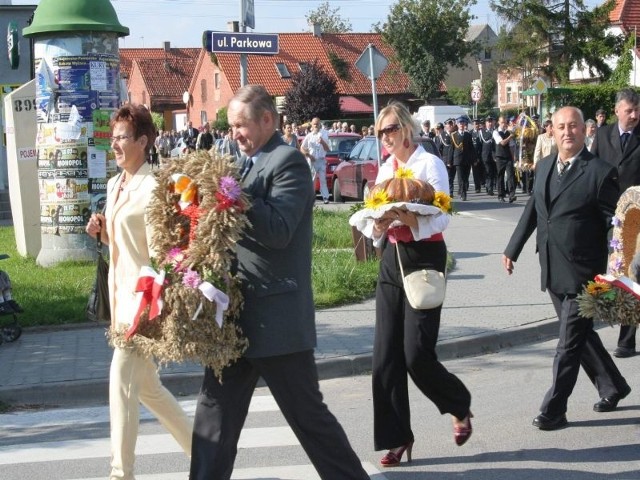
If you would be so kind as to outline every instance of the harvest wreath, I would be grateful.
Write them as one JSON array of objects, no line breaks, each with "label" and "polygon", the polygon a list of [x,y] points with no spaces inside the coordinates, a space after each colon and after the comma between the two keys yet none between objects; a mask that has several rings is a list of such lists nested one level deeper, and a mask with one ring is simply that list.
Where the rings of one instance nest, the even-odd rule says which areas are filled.
[{"label": "harvest wreath", "polygon": [[224,157],[216,154],[199,151],[172,162],[157,173],[157,186],[148,207],[147,220],[153,228],[152,248],[155,254],[150,266],[141,269],[137,290],[140,302],[133,324],[128,330],[109,331],[111,344],[126,348],[134,348],[142,355],[153,356],[161,363],[191,360],[211,367],[219,377],[223,368],[239,358],[249,345],[235,322],[243,305],[239,280],[230,272],[236,243],[249,223],[244,212],[250,204],[237,179],[238,170]]}]

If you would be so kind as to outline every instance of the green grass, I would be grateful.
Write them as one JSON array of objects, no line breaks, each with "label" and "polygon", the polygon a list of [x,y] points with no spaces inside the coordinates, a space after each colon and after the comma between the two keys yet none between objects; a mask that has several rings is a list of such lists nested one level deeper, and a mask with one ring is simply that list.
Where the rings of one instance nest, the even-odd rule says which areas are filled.
[{"label": "green grass", "polygon": [[[96,263],[88,262],[67,261],[46,269],[37,265],[34,258],[20,256],[16,249],[13,227],[0,227],[0,253],[8,253],[11,258],[0,261],[0,269],[5,270],[11,278],[13,289],[13,297],[26,311],[19,315],[19,322],[23,327],[41,325],[56,325],[86,322],[84,310],[95,277]],[[313,289],[317,307],[329,307],[358,301],[373,296],[379,261],[356,262],[351,237],[351,228],[348,223],[349,212],[331,212],[315,208],[314,214],[313,267]],[[9,317],[0,318],[0,323],[9,321]]]}]

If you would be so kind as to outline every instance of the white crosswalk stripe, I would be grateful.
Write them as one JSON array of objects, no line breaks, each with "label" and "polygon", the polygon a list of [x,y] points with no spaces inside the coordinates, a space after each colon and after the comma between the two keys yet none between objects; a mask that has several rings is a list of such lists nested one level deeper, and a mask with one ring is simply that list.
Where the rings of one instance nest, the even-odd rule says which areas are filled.
[{"label": "white crosswalk stripe", "polygon": [[[3,431],[17,436],[23,440],[14,444],[4,442],[0,443],[0,471],[19,471],[21,466],[28,466],[30,478],[49,478],[63,480],[99,480],[106,476],[78,478],[80,474],[70,477],[62,477],[52,472],[52,466],[64,462],[104,462],[108,459],[110,450],[108,434],[109,407],[97,407],[12,413],[0,416],[0,438]],[[295,446],[300,444],[292,431],[282,418],[283,425],[243,428],[238,445],[240,450],[262,449]],[[311,464],[301,464],[236,468],[231,479],[240,480],[264,478],[284,480],[315,480],[320,478]],[[136,458],[141,459],[148,455],[174,454],[180,458],[182,451],[171,435],[164,433],[140,433],[136,448]],[[32,443],[24,443],[30,432],[40,432],[52,430],[64,430],[74,432],[83,427],[89,429],[99,425],[104,436],[97,438],[84,438],[80,433],[57,440],[36,441]],[[249,409],[250,414],[261,414],[279,411],[276,403],[270,395],[255,395]],[[188,477],[188,471],[167,473],[143,471],[136,475],[137,480],[165,480]],[[386,478],[370,463],[362,463],[371,479],[380,480]],[[185,400],[180,402],[183,409],[192,417],[195,412],[196,400]],[[154,418],[148,411],[142,408],[140,420],[150,420]],[[9,480],[28,477],[11,476],[7,478],[2,474],[3,480]]]}]

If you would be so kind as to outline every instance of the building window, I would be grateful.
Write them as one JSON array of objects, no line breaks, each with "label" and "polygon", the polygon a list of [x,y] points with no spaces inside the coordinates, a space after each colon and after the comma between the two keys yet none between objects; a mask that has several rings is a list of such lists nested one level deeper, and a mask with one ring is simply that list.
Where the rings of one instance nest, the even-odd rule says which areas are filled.
[{"label": "building window", "polygon": [[512,102],[512,88],[511,86],[507,86],[506,89],[506,102],[507,104],[511,104]]},{"label": "building window", "polygon": [[215,74],[214,72],[214,87],[216,90],[220,89],[220,75],[217,71]]},{"label": "building window", "polygon": [[287,67],[284,63],[275,63],[276,67],[279,73],[281,78],[289,78],[292,76],[291,75]]},{"label": "building window", "polygon": [[485,48],[484,55],[484,59],[486,60],[490,60],[491,58],[492,53],[490,48]]},{"label": "building window", "polygon": [[207,88],[206,79],[202,79],[201,82],[201,100],[204,104],[207,100]]},{"label": "building window", "polygon": [[207,112],[203,110],[202,110],[200,114],[201,125],[205,125],[207,122]]}]

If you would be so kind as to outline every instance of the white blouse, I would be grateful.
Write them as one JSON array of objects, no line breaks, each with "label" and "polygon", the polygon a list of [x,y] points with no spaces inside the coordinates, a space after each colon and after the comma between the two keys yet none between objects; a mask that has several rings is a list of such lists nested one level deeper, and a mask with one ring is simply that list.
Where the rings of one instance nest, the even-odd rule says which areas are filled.
[{"label": "white blouse", "polygon": [[[449,185],[448,174],[444,162],[436,156],[425,151],[419,144],[404,166],[413,172],[415,178],[427,182],[437,191],[449,194]],[[417,216],[418,228],[410,227],[415,240],[422,240],[444,231],[449,223],[451,216],[443,212],[435,215],[423,216]],[[393,158],[391,155],[379,169],[375,184],[394,177]],[[372,232],[362,232],[367,236],[374,239],[374,246],[380,246],[385,238],[385,233],[379,238],[373,238],[373,221],[367,226]]]}]

